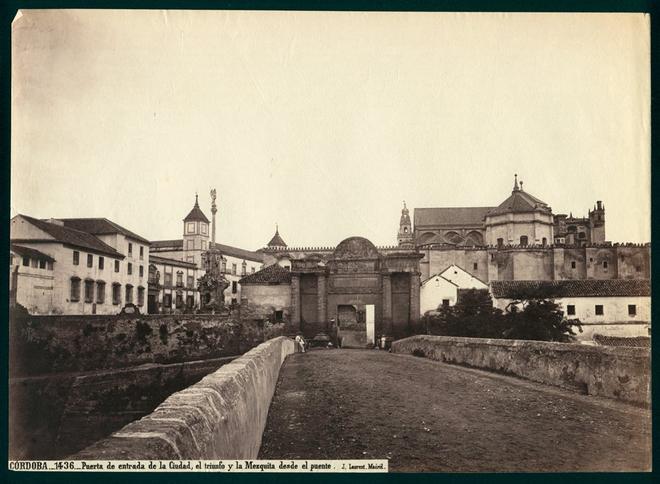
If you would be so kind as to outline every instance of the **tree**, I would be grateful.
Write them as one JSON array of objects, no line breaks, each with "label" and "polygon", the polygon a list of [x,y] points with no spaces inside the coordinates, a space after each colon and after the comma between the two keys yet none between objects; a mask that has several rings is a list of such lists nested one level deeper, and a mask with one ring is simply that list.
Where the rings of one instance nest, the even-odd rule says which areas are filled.
[{"label": "tree", "polygon": [[515,339],[566,342],[573,341],[576,335],[574,328],[582,332],[580,321],[576,319],[567,319],[560,306],[544,291],[520,293],[522,297],[508,305],[505,312],[493,307],[492,299],[488,291],[472,289],[460,292],[457,305],[448,307],[440,306],[436,312],[423,316],[427,334],[468,337]]}]

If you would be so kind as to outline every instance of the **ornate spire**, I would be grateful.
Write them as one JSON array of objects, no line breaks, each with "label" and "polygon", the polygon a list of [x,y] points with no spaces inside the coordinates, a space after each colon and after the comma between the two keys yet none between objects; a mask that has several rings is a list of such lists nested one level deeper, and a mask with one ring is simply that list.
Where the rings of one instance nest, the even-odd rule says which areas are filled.
[{"label": "ornate spire", "polygon": [[518,173],[514,174],[514,184],[513,191],[515,192],[520,190],[518,183],[517,174]]}]

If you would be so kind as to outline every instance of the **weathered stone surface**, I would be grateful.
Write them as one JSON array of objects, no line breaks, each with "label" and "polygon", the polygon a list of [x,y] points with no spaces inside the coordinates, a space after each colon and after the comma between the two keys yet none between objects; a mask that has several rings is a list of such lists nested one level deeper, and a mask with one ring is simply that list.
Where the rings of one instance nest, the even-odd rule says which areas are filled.
[{"label": "weathered stone surface", "polygon": [[285,358],[295,350],[293,340],[285,337],[277,337],[262,344],[186,389],[170,396],[150,414],[126,426],[108,438],[94,444],[71,457],[76,460],[93,459],[122,459],[128,456],[132,459],[239,459],[256,458],[261,444],[261,439],[271,399],[274,392],[281,365]]},{"label": "weathered stone surface", "polygon": [[418,355],[440,361],[500,372],[547,384],[578,391],[591,395],[597,395],[642,404],[650,403],[650,351],[644,348],[602,347],[572,344],[530,341],[450,337],[420,335],[395,341],[392,346],[392,352]]},{"label": "weathered stone surface", "polygon": [[107,316],[29,316],[12,320],[10,326],[11,335],[10,371],[12,376],[26,376],[60,372],[75,372],[135,366],[146,363],[170,363],[208,359],[241,354],[273,336],[273,330],[266,336],[263,326],[252,320],[243,320],[233,316],[213,315],[182,315]]},{"label": "weathered stone surface", "polygon": [[167,365],[149,364],[136,367],[102,371],[85,374],[56,374],[37,377],[17,378],[10,379],[10,456],[14,459],[58,459],[77,451],[121,428],[128,423],[149,413],[170,395],[197,382],[204,376],[231,361],[234,357],[227,357],[200,361],[179,363]]}]

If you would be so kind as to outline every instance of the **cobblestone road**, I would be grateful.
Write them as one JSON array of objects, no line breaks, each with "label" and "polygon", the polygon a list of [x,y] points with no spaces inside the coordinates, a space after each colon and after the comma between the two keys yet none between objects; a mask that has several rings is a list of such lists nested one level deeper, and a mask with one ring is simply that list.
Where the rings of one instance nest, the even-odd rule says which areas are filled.
[{"label": "cobblestone road", "polygon": [[294,459],[388,458],[392,471],[584,471],[647,470],[650,466],[650,412],[611,400],[581,395],[513,378],[455,366],[406,355],[397,355],[375,350],[314,350],[304,354],[294,354],[285,361],[271,407],[259,458]]}]

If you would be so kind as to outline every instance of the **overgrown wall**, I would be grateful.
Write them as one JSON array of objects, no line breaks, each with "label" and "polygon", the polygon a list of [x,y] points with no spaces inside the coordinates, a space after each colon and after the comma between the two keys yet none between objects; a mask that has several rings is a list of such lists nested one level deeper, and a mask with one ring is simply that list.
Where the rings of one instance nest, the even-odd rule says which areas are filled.
[{"label": "overgrown wall", "polygon": [[11,459],[60,459],[93,443],[152,411],[171,394],[186,388],[223,365],[232,361],[234,357],[213,359],[164,365],[158,364],[148,364],[135,367],[78,374],[52,374],[38,377],[14,378],[9,379],[10,400],[9,405],[9,450]]},{"label": "overgrown wall", "polygon": [[75,372],[129,367],[147,363],[171,363],[239,355],[274,335],[272,330],[265,332],[259,321],[241,319],[236,315],[182,315],[171,315],[63,316],[35,316],[11,317],[10,322],[10,372],[12,376],[24,376],[63,372]]},{"label": "overgrown wall", "polygon": [[286,356],[294,352],[294,341],[285,337],[277,337],[264,343],[204,378],[196,384],[169,397],[150,414],[126,426],[106,439],[96,443],[71,457],[76,460],[137,459],[245,459],[256,458],[261,444],[262,434],[282,363]]},{"label": "overgrown wall", "polygon": [[614,398],[640,404],[648,404],[650,400],[650,351],[645,348],[610,347],[530,341],[450,337],[419,335],[395,341],[391,347],[394,353],[413,354],[444,362],[462,365],[509,374],[542,383],[579,391],[587,394]]}]

